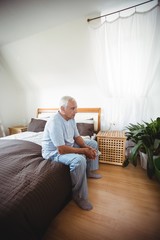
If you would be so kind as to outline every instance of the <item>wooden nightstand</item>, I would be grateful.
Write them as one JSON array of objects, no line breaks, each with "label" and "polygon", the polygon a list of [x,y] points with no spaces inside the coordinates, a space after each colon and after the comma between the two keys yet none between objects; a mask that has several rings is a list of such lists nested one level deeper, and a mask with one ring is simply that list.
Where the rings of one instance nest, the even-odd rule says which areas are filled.
[{"label": "wooden nightstand", "polygon": [[27,131],[27,126],[26,126],[18,125],[20,126],[15,126],[7,128],[9,129],[9,135],[10,135],[23,132]]},{"label": "wooden nightstand", "polygon": [[125,159],[125,147],[126,139],[125,132],[123,131],[100,131],[97,135],[97,139],[99,147],[101,154],[99,157],[99,162],[112,164],[117,165],[123,165],[123,163]]}]

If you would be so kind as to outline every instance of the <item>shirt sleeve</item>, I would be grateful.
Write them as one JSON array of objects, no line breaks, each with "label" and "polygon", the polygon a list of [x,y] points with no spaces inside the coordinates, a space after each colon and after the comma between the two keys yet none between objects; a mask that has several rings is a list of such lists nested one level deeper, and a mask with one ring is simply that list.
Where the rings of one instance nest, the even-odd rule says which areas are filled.
[{"label": "shirt sleeve", "polygon": [[74,120],[75,126],[74,125],[75,132],[74,130],[75,134],[74,132],[75,136],[76,137],[80,136],[77,126],[75,121]]},{"label": "shirt sleeve", "polygon": [[50,125],[50,130],[49,132],[51,141],[53,142],[54,146],[57,146],[55,147],[65,145],[65,141],[64,138],[63,129],[61,125],[61,122],[56,120],[55,118],[52,123]]}]

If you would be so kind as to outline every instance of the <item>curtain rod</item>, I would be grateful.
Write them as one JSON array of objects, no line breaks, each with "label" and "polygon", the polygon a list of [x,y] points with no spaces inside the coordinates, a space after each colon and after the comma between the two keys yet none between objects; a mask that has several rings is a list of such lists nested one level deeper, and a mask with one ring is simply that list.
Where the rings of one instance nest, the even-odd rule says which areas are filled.
[{"label": "curtain rod", "polygon": [[104,15],[89,19],[87,19],[87,22],[89,22],[100,18],[108,16],[113,14],[118,13],[122,11],[128,10],[129,9],[134,8],[141,5],[145,4],[149,2],[153,1],[155,0],[151,0],[144,2],[130,7],[119,10],[114,12],[110,13]]}]

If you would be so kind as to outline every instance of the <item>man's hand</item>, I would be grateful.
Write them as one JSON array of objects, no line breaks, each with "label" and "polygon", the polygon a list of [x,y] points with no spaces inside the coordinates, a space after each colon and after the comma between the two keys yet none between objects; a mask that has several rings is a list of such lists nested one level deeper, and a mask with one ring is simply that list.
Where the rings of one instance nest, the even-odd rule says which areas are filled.
[{"label": "man's hand", "polygon": [[95,160],[95,159],[97,155],[97,151],[94,149],[90,147],[86,147],[88,148],[85,148],[85,153],[86,157],[90,159]]}]

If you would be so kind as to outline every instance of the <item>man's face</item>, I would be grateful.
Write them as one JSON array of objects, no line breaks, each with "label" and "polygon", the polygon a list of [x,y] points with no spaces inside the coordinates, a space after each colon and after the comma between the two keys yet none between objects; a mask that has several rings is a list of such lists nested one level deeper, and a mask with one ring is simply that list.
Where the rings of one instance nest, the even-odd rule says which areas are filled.
[{"label": "man's face", "polygon": [[62,111],[64,112],[62,113],[64,118],[67,120],[74,118],[77,112],[77,103],[75,101],[71,100],[67,102],[69,103],[68,104],[66,108],[63,107]]}]

